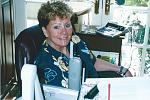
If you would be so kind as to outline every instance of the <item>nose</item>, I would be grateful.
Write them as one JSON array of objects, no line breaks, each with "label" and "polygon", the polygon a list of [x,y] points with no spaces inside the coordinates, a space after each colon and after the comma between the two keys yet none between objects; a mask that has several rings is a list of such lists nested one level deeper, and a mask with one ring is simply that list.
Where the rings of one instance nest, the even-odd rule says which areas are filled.
[{"label": "nose", "polygon": [[62,29],[62,33],[65,34],[67,34],[67,30],[64,26]]}]

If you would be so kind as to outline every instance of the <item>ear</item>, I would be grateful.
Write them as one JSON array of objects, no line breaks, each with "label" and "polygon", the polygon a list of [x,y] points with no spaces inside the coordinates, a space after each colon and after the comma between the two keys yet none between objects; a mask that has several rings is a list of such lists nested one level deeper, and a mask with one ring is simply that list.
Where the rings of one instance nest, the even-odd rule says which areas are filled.
[{"label": "ear", "polygon": [[42,30],[46,38],[47,36],[48,38],[47,32],[45,28],[46,27],[42,27]]}]

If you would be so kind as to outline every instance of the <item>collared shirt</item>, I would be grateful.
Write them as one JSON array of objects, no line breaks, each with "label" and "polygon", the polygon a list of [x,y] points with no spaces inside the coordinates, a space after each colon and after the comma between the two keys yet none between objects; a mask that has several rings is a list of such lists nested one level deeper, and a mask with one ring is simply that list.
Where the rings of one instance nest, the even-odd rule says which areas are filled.
[{"label": "collared shirt", "polygon": [[[35,59],[35,63],[37,66],[38,72],[38,76],[40,80],[41,83],[46,84],[53,85],[57,86],[64,87],[68,88],[68,76],[69,58],[67,56],[58,51],[53,48],[48,44],[44,41],[44,42],[38,55],[36,61]],[[86,77],[97,77],[96,71],[94,67],[94,64],[96,60],[95,56],[94,56],[91,54],[90,53],[85,43],[86,42],[80,41],[79,43],[75,44],[73,49],[74,51],[74,55],[78,56],[80,57],[82,62],[82,66],[86,68]],[[67,47],[69,51],[70,44],[70,42]]]}]

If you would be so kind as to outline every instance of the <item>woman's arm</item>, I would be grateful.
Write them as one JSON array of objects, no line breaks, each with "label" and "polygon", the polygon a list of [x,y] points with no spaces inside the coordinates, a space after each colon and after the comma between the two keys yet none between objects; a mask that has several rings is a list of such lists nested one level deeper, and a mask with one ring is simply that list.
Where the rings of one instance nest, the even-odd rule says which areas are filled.
[{"label": "woman's arm", "polygon": [[[98,71],[112,71],[119,72],[120,71],[120,67],[114,64],[112,64],[106,61],[100,59],[96,59],[96,61],[94,65],[94,66],[97,72]],[[132,75],[130,71],[128,69],[127,72],[125,74],[126,77],[132,77]]]}]

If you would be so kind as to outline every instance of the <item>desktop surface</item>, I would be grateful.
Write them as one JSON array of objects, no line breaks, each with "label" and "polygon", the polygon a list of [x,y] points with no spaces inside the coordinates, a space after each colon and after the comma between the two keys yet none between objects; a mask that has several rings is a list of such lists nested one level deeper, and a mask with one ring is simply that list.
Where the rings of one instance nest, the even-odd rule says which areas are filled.
[{"label": "desktop surface", "polygon": [[[96,85],[96,83],[99,91],[99,93],[91,100],[150,100],[150,94],[149,96],[150,90],[150,77],[127,77],[123,78],[94,78],[96,79],[92,78],[87,79],[85,83],[84,82],[81,88],[79,100],[90,100],[88,99],[84,99],[84,97],[90,89]],[[111,89],[108,89],[109,88]]]}]

